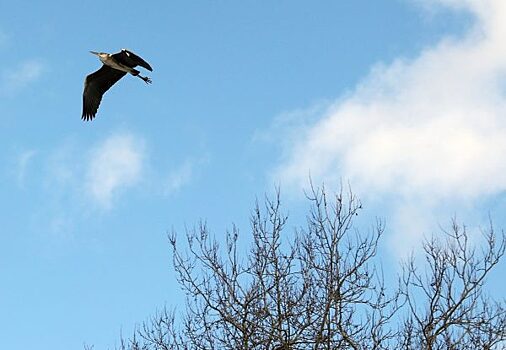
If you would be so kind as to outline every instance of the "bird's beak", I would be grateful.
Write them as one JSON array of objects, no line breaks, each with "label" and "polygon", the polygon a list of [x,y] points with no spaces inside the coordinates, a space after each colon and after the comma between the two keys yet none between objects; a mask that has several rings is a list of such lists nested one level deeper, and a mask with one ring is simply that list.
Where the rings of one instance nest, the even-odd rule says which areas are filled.
[{"label": "bird's beak", "polygon": [[98,52],[92,51],[88,51],[91,53],[98,56],[100,54]]}]

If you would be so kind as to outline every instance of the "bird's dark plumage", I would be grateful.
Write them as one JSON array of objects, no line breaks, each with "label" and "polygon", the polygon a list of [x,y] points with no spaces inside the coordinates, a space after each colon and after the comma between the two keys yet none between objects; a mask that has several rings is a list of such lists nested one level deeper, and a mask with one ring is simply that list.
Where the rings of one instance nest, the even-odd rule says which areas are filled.
[{"label": "bird's dark plumage", "polygon": [[132,69],[138,65],[152,72],[151,66],[140,57],[129,51],[124,49],[117,53],[112,55],[94,53],[100,56],[100,58],[103,63],[102,67],[94,73],[88,75],[85,80],[83,96],[83,108],[82,119],[86,121],[92,120],[96,115],[104,93],[108,90],[128,72],[142,79],[147,83],[151,82],[150,78],[141,76],[139,70]]},{"label": "bird's dark plumage", "polygon": [[93,119],[97,112],[102,99],[103,94],[113,85],[127,73],[113,68],[112,68],[104,64],[100,69],[86,77],[83,98],[83,110],[82,119],[87,121]]},{"label": "bird's dark plumage", "polygon": [[119,52],[115,54],[111,55],[112,57],[122,64],[133,68],[138,65],[150,71],[152,71],[152,69],[150,65],[144,60],[129,50],[124,49]]}]

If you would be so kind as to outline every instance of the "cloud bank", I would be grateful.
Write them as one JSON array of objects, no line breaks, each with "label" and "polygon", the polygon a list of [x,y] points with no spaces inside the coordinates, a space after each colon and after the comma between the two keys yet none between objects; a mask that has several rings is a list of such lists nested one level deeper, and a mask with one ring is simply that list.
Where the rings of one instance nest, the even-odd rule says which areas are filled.
[{"label": "cloud bank", "polygon": [[[426,49],[415,58],[410,60],[400,58],[387,65],[378,63],[353,92],[331,105],[316,122],[298,133],[286,149],[283,161],[275,171],[275,177],[282,183],[299,188],[306,187],[309,172],[314,180],[331,182],[346,178],[361,195],[392,195],[402,199],[402,203],[417,202],[416,208],[409,209],[399,203],[396,221],[401,226],[407,215],[420,216],[424,211],[428,212],[440,201],[455,200],[471,202],[481,197],[500,193],[506,189],[506,42],[506,3],[502,0],[432,0],[422,2],[427,6],[443,6],[470,11],[476,19],[464,38],[444,38],[437,45]],[[413,240],[414,232],[404,242]]]}]

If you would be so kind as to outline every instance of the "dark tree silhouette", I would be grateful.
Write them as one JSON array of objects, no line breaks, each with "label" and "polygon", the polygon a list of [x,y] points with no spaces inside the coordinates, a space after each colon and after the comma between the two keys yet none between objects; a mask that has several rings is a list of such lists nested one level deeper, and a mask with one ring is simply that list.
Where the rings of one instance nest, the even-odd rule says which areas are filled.
[{"label": "dark tree silhouette", "polygon": [[257,204],[251,216],[252,245],[246,255],[238,246],[239,231],[234,227],[226,236],[223,250],[203,222],[197,228],[187,231],[185,245],[179,245],[175,232],[169,236],[177,278],[187,297],[186,308],[180,313],[164,310],[143,324],[130,339],[121,341],[120,349],[242,350],[369,349],[497,349],[506,347],[506,315],[503,302],[495,301],[487,297],[483,287],[487,276],[505,253],[506,239],[504,234],[496,235],[491,224],[484,234],[486,243],[480,252],[469,243],[467,230],[454,223],[450,231],[444,233],[444,239],[429,239],[423,245],[424,263],[418,265],[413,257],[403,265],[398,285],[386,286],[376,256],[379,241],[384,231],[384,224],[378,219],[367,233],[360,232],[353,224],[362,207],[360,201],[349,191],[329,198],[324,189],[312,189],[308,196],[311,206],[305,227],[288,233],[286,228],[287,218],[281,211],[279,194],[272,200],[266,200],[265,209]]},{"label": "dark tree silhouette", "polygon": [[423,247],[426,261],[425,270],[419,272],[413,258],[404,265],[401,286],[401,293],[405,298],[408,311],[402,330],[401,344],[403,349],[485,349],[504,348],[506,336],[506,311],[503,303],[496,302],[487,297],[483,290],[485,278],[505,253],[505,240],[503,235],[498,243],[492,224],[483,234],[486,246],[479,252],[470,245],[468,234],[465,227],[460,227],[454,220],[451,231],[445,232],[443,239],[433,238],[424,242]]}]

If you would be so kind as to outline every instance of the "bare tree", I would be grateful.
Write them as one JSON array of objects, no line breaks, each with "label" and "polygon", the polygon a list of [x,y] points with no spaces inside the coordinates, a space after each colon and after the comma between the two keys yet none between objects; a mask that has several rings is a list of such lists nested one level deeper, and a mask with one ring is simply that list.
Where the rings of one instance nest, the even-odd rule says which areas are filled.
[{"label": "bare tree", "polygon": [[376,257],[379,241],[384,231],[384,224],[378,219],[366,234],[359,231],[353,224],[362,207],[360,201],[350,192],[341,192],[330,198],[323,189],[312,188],[308,198],[311,204],[306,226],[286,234],[287,217],[281,212],[279,192],[274,200],[266,200],[264,208],[257,204],[251,216],[252,243],[248,254],[242,254],[238,241],[239,230],[235,227],[225,235],[223,250],[204,222],[186,233],[186,243],[181,247],[174,232],[169,237],[177,279],[187,296],[186,307],[180,316],[166,310],[156,315],[137,330],[133,338],[120,344],[120,349],[143,350],[157,349],[206,350],[239,349],[243,350],[354,349],[464,349],[470,348],[493,349],[504,344],[506,337],[504,304],[486,298],[483,289],[484,279],[505,253],[506,239],[503,233],[499,242],[492,228],[485,234],[487,244],[480,253],[470,246],[467,231],[455,224],[444,241],[433,239],[424,243],[425,267],[419,272],[414,258],[404,264],[399,286],[386,287]]},{"label": "bare tree", "polygon": [[407,302],[408,313],[403,326],[402,348],[407,349],[495,349],[500,345],[505,346],[506,332],[506,312],[504,305],[488,298],[483,290],[485,279],[490,272],[498,263],[505,252],[506,246],[504,236],[498,243],[492,224],[483,234],[485,246],[479,253],[469,242],[469,236],[465,227],[460,227],[454,220],[451,231],[444,233],[444,240],[433,238],[424,242],[423,247],[426,261],[425,268],[421,273],[416,266],[415,259],[411,258],[403,267],[401,291]]}]

